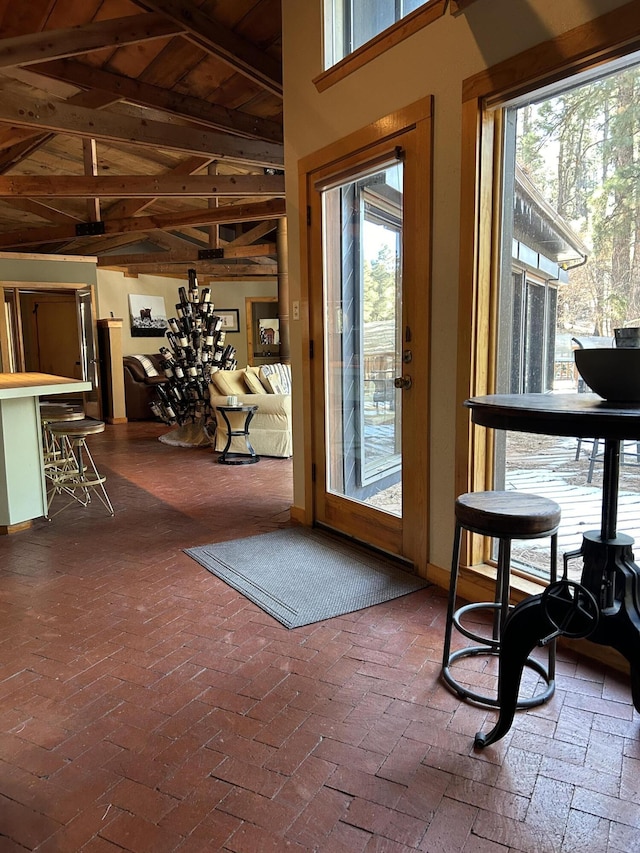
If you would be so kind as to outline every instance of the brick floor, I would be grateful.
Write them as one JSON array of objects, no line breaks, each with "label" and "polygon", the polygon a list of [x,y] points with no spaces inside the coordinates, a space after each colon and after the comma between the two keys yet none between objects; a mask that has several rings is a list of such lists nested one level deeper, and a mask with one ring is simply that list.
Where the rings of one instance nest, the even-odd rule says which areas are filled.
[{"label": "brick floor", "polygon": [[438,681],[445,596],[434,587],[368,610],[289,631],[183,554],[185,547],[260,533],[290,524],[291,460],[265,459],[251,468],[218,466],[210,450],[172,448],[157,441],[162,425],[138,423],[109,428],[89,441],[117,512],[111,519],[98,502],[85,509],[74,506],[24,532],[0,540],[0,851],[165,853],[320,851],[331,853],[576,853],[640,851],[640,738],[625,676],[562,653],[556,695],[548,705],[519,715],[505,739],[481,752],[473,751],[474,731],[490,726],[494,714],[459,702]]}]

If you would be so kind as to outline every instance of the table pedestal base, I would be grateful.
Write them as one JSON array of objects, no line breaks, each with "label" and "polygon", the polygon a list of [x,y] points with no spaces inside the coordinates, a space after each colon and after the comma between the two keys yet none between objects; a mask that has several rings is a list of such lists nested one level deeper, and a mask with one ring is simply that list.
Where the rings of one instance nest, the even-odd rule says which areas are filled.
[{"label": "table pedestal base", "polygon": [[[590,531],[584,535],[580,554],[583,559],[581,585],[560,581],[551,597],[545,594],[529,597],[516,606],[510,614],[505,624],[501,649],[498,694],[500,712],[496,726],[487,734],[477,732],[474,746],[481,748],[497,741],[508,732],[514,719],[520,683],[526,660],[537,645],[543,645],[555,636],[585,637],[593,642],[615,648],[630,662],[632,698],[636,710],[640,711],[640,568],[634,563],[632,550],[633,538],[620,534],[612,540],[602,540],[598,531]],[[574,626],[579,623],[582,627],[576,631]]]}]

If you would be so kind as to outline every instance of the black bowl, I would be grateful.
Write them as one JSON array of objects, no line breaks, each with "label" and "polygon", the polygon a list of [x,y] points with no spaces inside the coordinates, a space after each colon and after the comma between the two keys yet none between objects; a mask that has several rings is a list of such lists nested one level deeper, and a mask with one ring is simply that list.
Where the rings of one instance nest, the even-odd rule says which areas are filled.
[{"label": "black bowl", "polygon": [[640,402],[640,348],[599,348],[595,349],[575,349],[575,361],[577,369],[586,384],[596,393],[608,401],[629,402]]}]

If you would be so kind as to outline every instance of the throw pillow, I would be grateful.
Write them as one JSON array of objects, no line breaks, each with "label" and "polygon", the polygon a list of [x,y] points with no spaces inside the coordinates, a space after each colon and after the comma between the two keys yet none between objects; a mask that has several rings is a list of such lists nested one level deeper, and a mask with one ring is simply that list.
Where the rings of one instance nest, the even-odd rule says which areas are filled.
[{"label": "throw pillow", "polygon": [[152,377],[160,375],[153,362],[148,356],[144,355],[135,355],[131,358],[135,358],[141,365],[147,377]]},{"label": "throw pillow", "polygon": [[247,389],[244,380],[244,369],[230,370],[219,370],[211,375],[211,380],[221,395],[242,395],[247,393]]},{"label": "throw pillow", "polygon": [[261,382],[259,376],[259,369],[254,367],[246,367],[244,378],[244,381],[250,393],[257,394],[266,394],[267,392]]},{"label": "throw pillow", "polygon": [[[290,365],[279,363],[263,365],[260,369],[260,380],[270,393],[287,394],[291,394],[291,378]],[[277,387],[280,390],[272,390]]]}]

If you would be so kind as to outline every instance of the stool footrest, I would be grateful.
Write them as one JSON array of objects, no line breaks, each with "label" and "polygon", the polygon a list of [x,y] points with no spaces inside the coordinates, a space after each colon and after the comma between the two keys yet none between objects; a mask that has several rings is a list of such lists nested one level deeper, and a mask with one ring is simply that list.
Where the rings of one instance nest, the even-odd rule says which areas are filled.
[{"label": "stool footrest", "polygon": [[[459,680],[452,675],[451,668],[452,664],[456,661],[466,657],[491,656],[499,656],[499,649],[489,649],[485,646],[465,647],[452,653],[449,658],[449,664],[442,669],[442,676],[446,683],[462,698],[491,707],[499,707],[499,698],[481,694],[461,684]],[[525,661],[525,666],[541,677],[546,685],[546,689],[542,690],[531,697],[519,698],[516,706],[517,710],[535,707],[545,703],[553,694],[555,690],[555,679],[549,675],[547,669],[538,661],[530,657]]]}]

